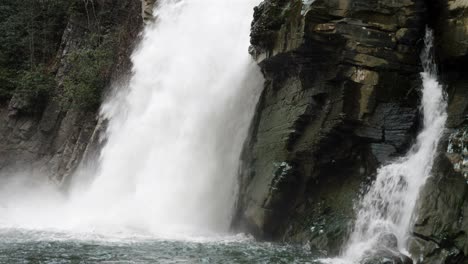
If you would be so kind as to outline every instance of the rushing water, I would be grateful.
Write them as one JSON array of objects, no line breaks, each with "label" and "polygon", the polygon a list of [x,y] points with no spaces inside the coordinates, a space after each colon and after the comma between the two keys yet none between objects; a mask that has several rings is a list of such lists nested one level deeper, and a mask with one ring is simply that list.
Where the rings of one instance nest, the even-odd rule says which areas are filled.
[{"label": "rushing water", "polygon": [[[168,238],[177,238],[224,233],[228,231],[236,197],[238,164],[241,151],[263,84],[263,80],[259,68],[248,53],[250,25],[253,17],[253,8],[261,0],[199,0],[195,1],[161,0],[155,10],[157,22],[146,26],[142,41],[132,57],[133,67],[132,76],[127,87],[116,89],[116,93],[103,105],[101,114],[108,122],[104,145],[96,170],[91,177],[82,177],[89,170],[79,171],[73,178],[69,194],[65,200],[61,194],[46,186],[25,189],[16,183],[3,184],[3,190],[0,195],[4,207],[0,209],[0,224],[15,228],[54,229],[85,232],[90,231],[104,234],[121,233],[139,233]],[[22,179],[17,174],[14,180]]]},{"label": "rushing water", "polygon": [[262,85],[262,78],[258,68],[248,54],[250,23],[254,7],[259,0],[236,0],[226,1],[204,0],[192,1],[162,0],[155,12],[158,23],[147,27],[141,46],[133,55],[133,76],[130,82],[130,90],[111,98],[103,107],[103,115],[110,120],[107,132],[107,143],[102,151],[99,171],[92,185],[87,187],[84,197],[80,197],[73,207],[84,208],[92,223],[103,220],[105,224],[115,223],[118,228],[126,227],[142,229],[155,234],[169,236],[177,233],[224,232],[228,230],[235,200],[236,180],[239,157]]},{"label": "rushing water", "polygon": [[423,129],[419,134],[415,143],[405,157],[399,159],[394,162],[379,169],[375,181],[368,192],[361,201],[354,228],[347,246],[344,251],[343,257],[344,261],[340,260],[330,261],[334,263],[356,263],[365,255],[370,253],[374,249],[381,247],[383,235],[391,234],[395,235],[398,241],[398,247],[401,252],[406,252],[407,242],[414,215],[414,209],[421,188],[431,173],[439,142],[444,130],[447,117],[446,109],[447,105],[443,88],[437,81],[437,69],[433,57],[433,40],[432,31],[427,29],[425,40],[425,48],[421,56],[424,71],[421,75],[423,85],[421,105],[423,116]]},{"label": "rushing water", "polygon": [[306,251],[296,248],[255,242],[250,239],[227,236],[236,195],[237,185],[236,178],[240,153],[264,82],[259,69],[248,53],[250,25],[253,17],[253,9],[261,0],[196,0],[192,1],[160,0],[154,13],[158,21],[145,27],[142,41],[132,57],[134,67],[127,87],[117,88],[101,109],[102,118],[109,120],[105,138],[106,142],[96,168],[84,168],[73,176],[70,191],[65,194],[44,182],[43,178],[17,174],[0,181],[0,263],[307,263],[311,258]]}]

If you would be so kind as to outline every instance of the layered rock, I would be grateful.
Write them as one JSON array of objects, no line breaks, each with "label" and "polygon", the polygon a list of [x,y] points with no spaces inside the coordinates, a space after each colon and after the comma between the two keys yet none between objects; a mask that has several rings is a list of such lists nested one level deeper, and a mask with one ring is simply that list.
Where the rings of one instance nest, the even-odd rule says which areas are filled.
[{"label": "layered rock", "polygon": [[336,254],[345,239],[355,213],[353,207],[368,182],[372,180],[378,166],[405,152],[414,136],[418,126],[418,91],[421,85],[419,74],[421,70],[419,59],[427,12],[424,1],[417,0],[387,1],[369,1],[365,0],[345,1],[296,1],[270,0],[262,3],[255,11],[251,39],[252,45],[251,52],[260,64],[266,79],[265,89],[258,107],[250,138],[244,154],[239,205],[235,225],[267,239],[280,239],[303,242],[328,254]]},{"label": "layered rock", "polygon": [[[468,230],[466,216],[467,212],[466,155],[467,127],[466,122],[468,101],[466,72],[467,58],[467,2],[461,0],[432,2],[415,0],[343,1],[335,0],[298,1],[268,0],[256,8],[251,37],[251,52],[261,66],[266,79],[265,87],[244,153],[239,204],[234,225],[240,229],[249,231],[264,239],[299,241],[321,251],[326,255],[336,254],[347,235],[354,216],[353,206],[374,176],[377,167],[404,153],[414,137],[419,126],[418,109],[420,61],[419,55],[426,23],[434,28],[436,36],[436,50],[440,65],[442,82],[446,85],[449,97],[449,129],[441,149],[443,154],[437,160],[434,172],[421,194],[413,237],[410,241],[411,254],[421,263],[465,263],[467,252]],[[375,263],[379,259],[370,254],[370,262]]]},{"label": "layered rock", "polygon": [[468,254],[468,210],[467,157],[468,153],[466,147],[467,138],[468,94],[468,76],[466,76],[468,61],[468,3],[463,0],[433,2],[437,5],[433,7],[434,22],[441,77],[448,93],[448,117],[447,130],[433,174],[422,192],[416,215],[416,223],[414,231],[414,238],[410,243],[410,247],[414,256],[422,263],[440,263],[451,264],[466,263]]}]

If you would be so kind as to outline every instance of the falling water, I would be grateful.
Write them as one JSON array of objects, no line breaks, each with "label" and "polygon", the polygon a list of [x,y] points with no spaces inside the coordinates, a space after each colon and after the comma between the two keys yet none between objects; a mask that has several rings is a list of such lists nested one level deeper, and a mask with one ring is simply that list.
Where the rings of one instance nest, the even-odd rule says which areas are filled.
[{"label": "falling water", "polygon": [[[259,69],[248,53],[250,25],[253,14],[253,8],[260,0],[195,0],[191,1],[171,0],[160,0],[155,10],[156,22],[147,26],[144,32],[142,41],[132,57],[133,69],[128,88],[119,91],[103,105],[101,115],[109,121],[106,133],[106,144],[102,150],[98,168],[91,184],[85,188],[73,188],[70,200],[53,202],[37,198],[46,196],[46,191],[34,190],[38,194],[29,193],[27,201],[10,198],[0,215],[0,224],[19,227],[88,230],[99,232],[143,232],[165,237],[227,232],[235,199],[236,179],[239,157],[263,82]],[[75,186],[80,186],[79,172],[75,177]]]},{"label": "falling water", "polygon": [[361,202],[354,228],[347,246],[344,251],[343,257],[344,261],[331,261],[335,263],[356,263],[371,250],[380,246],[382,235],[393,234],[397,237],[399,250],[405,252],[415,206],[420,190],[431,173],[439,141],[443,133],[447,117],[446,109],[447,105],[445,99],[443,88],[437,81],[437,69],[432,55],[433,49],[433,38],[432,33],[428,28],[425,39],[425,48],[421,56],[424,71],[421,75],[423,86],[421,106],[423,117],[423,128],[414,144],[406,156],[388,165],[381,167],[378,171],[376,179],[370,189]]},{"label": "falling water", "polygon": [[164,232],[225,231],[228,226],[235,196],[236,175],[240,153],[261,87],[261,78],[258,70],[247,53],[249,30],[253,6],[259,1],[218,1],[210,0],[186,1],[162,0],[155,14],[159,22],[147,29],[141,47],[133,56],[134,74],[124,101],[112,99],[103,108],[102,113],[110,120],[107,143],[103,150],[99,173],[88,194],[86,206],[93,201],[95,211],[91,215],[101,217],[99,213],[104,208],[110,207],[103,224],[118,218],[119,224],[135,228],[144,228],[159,233]]}]

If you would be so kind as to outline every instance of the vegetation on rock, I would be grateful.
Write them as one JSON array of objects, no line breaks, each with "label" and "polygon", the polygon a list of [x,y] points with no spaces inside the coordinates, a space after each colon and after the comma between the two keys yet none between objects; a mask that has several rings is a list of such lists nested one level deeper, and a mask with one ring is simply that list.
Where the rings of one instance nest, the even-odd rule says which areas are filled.
[{"label": "vegetation on rock", "polygon": [[114,44],[112,34],[104,37],[94,34],[90,34],[88,43],[84,48],[70,52],[65,59],[66,64],[72,65],[64,77],[63,84],[64,93],[61,96],[61,102],[66,106],[76,107],[87,110],[92,110],[98,108],[101,102],[102,88],[106,86],[107,80],[110,73],[114,58],[113,56]]},{"label": "vegetation on rock", "polygon": [[52,75],[50,68],[55,55],[59,47],[61,37],[66,24],[67,10],[69,9],[70,1],[47,1],[27,0],[23,1],[11,0],[3,0],[0,4],[0,45],[0,100],[6,100],[12,97],[15,90],[20,90],[21,93],[36,94],[42,94],[44,89],[44,85],[50,84],[50,80]]},{"label": "vegetation on rock", "polygon": [[[113,17],[112,10],[102,2],[76,0],[72,1],[62,0],[46,1],[28,0],[24,1],[6,0],[0,3],[0,31],[4,32],[0,37],[0,101],[6,102],[10,100],[10,108],[14,108],[23,113],[29,113],[41,110],[51,96],[57,99],[65,109],[72,107],[87,110],[94,110],[98,108],[101,101],[101,96],[103,89],[107,84],[115,58],[113,53],[116,49],[119,35]],[[59,52],[65,31],[68,26],[78,26],[82,32],[80,40],[71,47],[65,48],[63,55]],[[66,65],[63,76],[57,78],[58,63]],[[63,89],[59,92],[54,92],[59,85]]]}]

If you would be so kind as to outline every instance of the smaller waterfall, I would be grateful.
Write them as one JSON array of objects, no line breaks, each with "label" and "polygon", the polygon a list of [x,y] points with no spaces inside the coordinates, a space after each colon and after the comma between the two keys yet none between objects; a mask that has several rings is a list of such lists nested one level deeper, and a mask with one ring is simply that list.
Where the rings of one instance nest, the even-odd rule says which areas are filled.
[{"label": "smaller waterfall", "polygon": [[360,261],[364,255],[369,254],[374,249],[382,245],[387,234],[394,234],[398,240],[398,249],[405,253],[415,205],[421,188],[431,173],[439,142],[444,130],[447,117],[446,109],[447,105],[442,87],[437,80],[437,69],[432,55],[433,49],[433,32],[427,29],[425,39],[425,48],[421,56],[424,71],[421,75],[423,86],[421,108],[424,117],[422,130],[419,134],[415,143],[405,157],[401,158],[393,163],[380,168],[375,181],[368,192],[361,201],[354,228],[347,246],[345,247],[343,257],[344,261],[331,260],[332,263],[355,263]]}]

